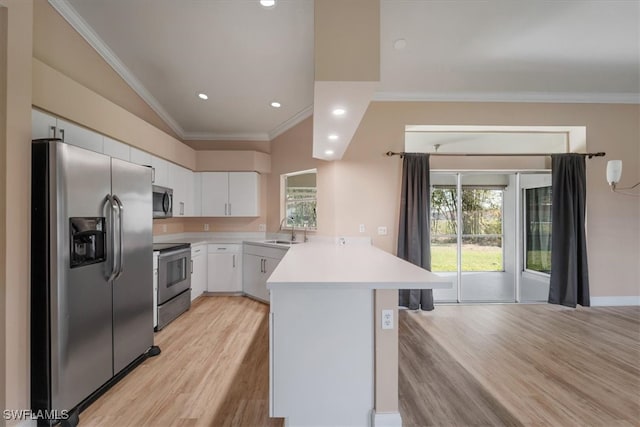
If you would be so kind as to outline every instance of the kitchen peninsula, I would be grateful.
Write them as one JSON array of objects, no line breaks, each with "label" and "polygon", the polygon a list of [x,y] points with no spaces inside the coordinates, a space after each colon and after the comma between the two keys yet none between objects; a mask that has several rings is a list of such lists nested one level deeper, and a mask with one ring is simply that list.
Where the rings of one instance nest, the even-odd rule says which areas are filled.
[{"label": "kitchen peninsula", "polygon": [[451,282],[368,244],[310,243],[291,247],[267,282],[270,293],[270,416],[285,417],[289,426],[334,425],[402,425],[398,407],[398,362],[397,289],[451,288]]}]

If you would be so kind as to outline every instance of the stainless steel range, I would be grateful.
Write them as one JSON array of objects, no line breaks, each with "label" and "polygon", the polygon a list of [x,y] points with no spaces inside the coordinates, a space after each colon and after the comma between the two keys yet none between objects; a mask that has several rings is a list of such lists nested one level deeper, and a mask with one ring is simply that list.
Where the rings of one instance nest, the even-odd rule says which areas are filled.
[{"label": "stainless steel range", "polygon": [[158,262],[158,279],[157,312],[158,322],[156,330],[160,330],[190,308],[191,302],[190,294],[191,290],[191,253],[190,244],[162,243],[157,243],[153,245],[153,251],[159,251]]}]

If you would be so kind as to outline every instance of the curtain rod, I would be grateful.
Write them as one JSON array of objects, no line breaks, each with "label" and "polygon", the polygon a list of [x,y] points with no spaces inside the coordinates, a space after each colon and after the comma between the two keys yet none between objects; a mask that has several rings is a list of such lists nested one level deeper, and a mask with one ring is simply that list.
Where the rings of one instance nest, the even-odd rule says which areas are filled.
[{"label": "curtain rod", "polygon": [[[415,153],[418,154],[428,154],[431,156],[456,156],[467,157],[486,156],[509,157],[520,157],[543,156],[551,156],[552,153],[519,153],[520,154],[512,153],[496,153],[490,154],[486,153],[439,153]],[[603,157],[607,154],[604,152],[599,152],[595,153],[566,153],[567,154],[579,154],[586,157],[590,159],[593,157]],[[397,152],[389,151],[385,153],[387,157],[396,156],[400,156],[401,158],[408,153],[402,152]],[[566,154],[564,153],[553,153],[554,154]]]}]

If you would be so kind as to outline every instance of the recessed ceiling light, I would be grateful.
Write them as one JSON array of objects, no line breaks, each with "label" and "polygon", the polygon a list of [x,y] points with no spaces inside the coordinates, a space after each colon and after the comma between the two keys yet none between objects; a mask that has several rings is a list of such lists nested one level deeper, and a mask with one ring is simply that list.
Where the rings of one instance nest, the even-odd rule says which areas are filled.
[{"label": "recessed ceiling light", "polygon": [[401,50],[406,48],[407,44],[407,43],[406,39],[402,39],[402,38],[394,41],[393,46],[396,50]]},{"label": "recessed ceiling light", "polygon": [[207,100],[208,99],[208,95],[204,93],[199,93],[197,94],[198,98],[199,98],[203,100]]},{"label": "recessed ceiling light", "polygon": [[274,102],[276,101],[272,102],[271,101],[270,105],[275,108],[280,108],[281,106],[282,105],[278,102]]},{"label": "recessed ceiling light", "polygon": [[334,150],[332,150],[328,149],[330,150],[325,150],[324,154],[329,156],[334,154]]},{"label": "recessed ceiling light", "polygon": [[265,8],[271,8],[275,7],[276,1],[277,0],[260,0],[260,4]]},{"label": "recessed ceiling light", "polygon": [[328,137],[328,139],[334,141],[338,140],[338,138],[339,138],[337,134],[330,134]]},{"label": "recessed ceiling light", "polygon": [[345,114],[346,112],[346,110],[342,108],[335,108],[332,113],[337,116],[340,116]]}]

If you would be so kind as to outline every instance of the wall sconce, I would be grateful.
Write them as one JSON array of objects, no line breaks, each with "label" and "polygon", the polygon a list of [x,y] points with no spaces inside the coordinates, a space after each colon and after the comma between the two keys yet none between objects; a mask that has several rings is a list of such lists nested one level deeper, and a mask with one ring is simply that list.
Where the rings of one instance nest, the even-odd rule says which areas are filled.
[{"label": "wall sconce", "polygon": [[628,193],[619,190],[631,190],[639,186],[640,182],[630,187],[621,188],[617,188],[617,183],[620,181],[622,172],[622,160],[610,160],[607,164],[606,175],[607,181],[611,187],[612,191],[627,195],[636,196],[640,197],[640,194]]}]

